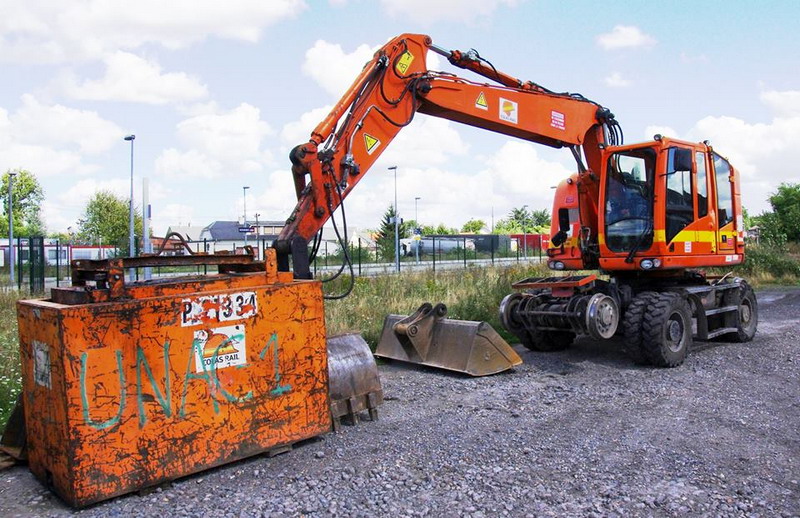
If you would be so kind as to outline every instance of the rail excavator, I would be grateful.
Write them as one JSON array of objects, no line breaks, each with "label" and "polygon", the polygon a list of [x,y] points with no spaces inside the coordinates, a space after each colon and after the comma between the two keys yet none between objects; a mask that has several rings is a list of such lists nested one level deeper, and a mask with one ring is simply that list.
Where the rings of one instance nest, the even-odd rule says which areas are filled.
[{"label": "rail excavator", "polygon": [[[576,161],[576,172],[556,188],[548,263],[553,270],[595,270],[591,273],[521,280],[499,306],[502,324],[530,349],[549,350],[566,347],[579,334],[607,340],[621,330],[628,348],[644,361],[669,367],[681,363],[692,340],[725,335],[741,341],[753,338],[757,323],[757,301],[746,281],[726,275],[717,279],[695,271],[696,267],[737,265],[745,257],[738,172],[706,143],[690,143],[657,136],[652,142],[623,146],[621,128],[610,110],[578,94],[559,93],[501,72],[474,50],[463,52],[441,48],[426,35],[402,34],[380,48],[327,117],[290,154],[298,203],[273,247],[259,260],[253,255],[195,253],[72,261],[72,286],[52,288],[50,298],[18,302],[23,394],[2,439],[6,452],[26,446],[30,471],[71,505],[79,507],[259,453],[279,453],[296,442],[325,433],[343,417],[355,418],[365,409],[374,418],[383,396],[374,361],[361,336],[327,337],[322,300],[345,295],[323,295],[321,280],[312,279],[310,265],[321,240],[315,237],[330,218],[343,246],[347,241],[343,202],[403,127],[419,112],[569,151]],[[184,265],[204,270],[216,266],[216,274],[136,281],[125,278],[128,268]],[[426,56],[431,51],[489,81],[479,82],[427,69]],[[417,323],[403,321],[409,340]],[[342,232],[332,216],[341,206]],[[438,306],[428,312],[442,316],[446,309]]]},{"label": "rail excavator", "polygon": [[[553,205],[548,267],[556,271],[597,271],[589,274],[523,279],[512,287],[520,290],[505,297],[499,308],[502,325],[531,350],[564,349],[580,334],[603,340],[623,333],[627,350],[639,362],[668,367],[682,363],[695,335],[700,341],[720,336],[741,341],[751,340],[757,328],[757,299],[745,280],[728,275],[718,278],[699,272],[697,268],[733,266],[744,261],[744,233],[738,171],[706,142],[692,143],[656,135],[651,142],[624,146],[622,131],[612,111],[577,93],[557,93],[531,81],[526,82],[499,71],[476,51],[447,50],[433,43],[428,35],[404,34],[382,46],[327,117],[313,131],[309,141],[294,148],[290,154],[298,203],[276,244],[280,268],[286,271],[291,254],[295,278],[310,278],[307,244],[402,129],[419,112],[556,148],[568,148],[576,162],[576,172],[558,184]],[[426,53],[438,53],[456,67],[469,70],[492,82],[478,82],[426,68]]]}]

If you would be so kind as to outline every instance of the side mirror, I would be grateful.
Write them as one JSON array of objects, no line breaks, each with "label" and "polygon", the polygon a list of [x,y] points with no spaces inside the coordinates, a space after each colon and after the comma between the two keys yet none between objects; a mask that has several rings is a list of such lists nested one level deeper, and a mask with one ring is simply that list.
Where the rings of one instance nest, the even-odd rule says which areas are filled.
[{"label": "side mirror", "polygon": [[674,171],[692,171],[692,150],[683,148],[673,148],[674,150],[673,160]]}]

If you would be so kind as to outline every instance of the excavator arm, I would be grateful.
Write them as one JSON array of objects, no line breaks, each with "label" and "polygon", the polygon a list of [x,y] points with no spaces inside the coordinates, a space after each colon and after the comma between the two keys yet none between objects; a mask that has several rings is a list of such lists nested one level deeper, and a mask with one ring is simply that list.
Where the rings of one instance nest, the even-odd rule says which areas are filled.
[{"label": "excavator arm", "polygon": [[[555,93],[532,82],[525,82],[498,71],[475,51],[464,52],[446,50],[433,44],[429,35],[405,34],[395,38],[378,50],[352,85],[327,116],[313,131],[308,142],[295,147],[290,154],[298,202],[276,242],[280,270],[289,271],[288,255],[292,254],[295,277],[310,278],[307,245],[401,130],[411,122],[417,112],[442,118],[553,147],[570,147],[578,164],[578,184],[582,221],[591,226],[596,217],[599,188],[595,171],[599,171],[601,146],[615,143],[618,137],[617,123],[609,110],[577,94]],[[469,70],[493,82],[483,83],[428,69],[426,57],[430,50],[447,58],[455,66]]]}]

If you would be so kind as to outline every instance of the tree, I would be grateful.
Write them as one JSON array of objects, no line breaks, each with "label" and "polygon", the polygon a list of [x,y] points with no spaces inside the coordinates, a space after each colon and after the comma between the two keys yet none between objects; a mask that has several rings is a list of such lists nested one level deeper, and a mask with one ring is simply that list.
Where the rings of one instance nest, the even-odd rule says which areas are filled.
[{"label": "tree", "polygon": [[[119,247],[122,255],[129,256],[129,203],[127,199],[120,197],[109,191],[97,191],[88,202],[81,219],[79,221],[79,237],[86,242],[98,242]],[[135,209],[134,226],[134,234],[140,238],[142,234],[142,219],[140,213]]]},{"label": "tree", "polygon": [[[386,261],[393,260],[395,255],[395,227],[394,218],[396,213],[393,205],[390,205],[384,214],[382,218],[380,227],[377,232],[378,238],[377,237],[378,253],[380,258]],[[400,239],[408,237],[410,230],[410,225],[404,222],[399,224],[399,233]]]},{"label": "tree", "polygon": [[535,230],[540,231],[544,228],[546,232],[550,227],[551,219],[550,211],[547,209],[542,209],[538,210],[531,210],[531,216],[532,224]]},{"label": "tree", "polygon": [[452,235],[458,233],[458,229],[448,227],[442,223],[441,223],[436,226],[428,225],[423,226],[421,230],[423,235]]},{"label": "tree", "polygon": [[550,225],[550,212],[546,209],[529,211],[526,204],[519,208],[513,208],[507,217],[498,221],[495,225],[494,234],[509,234],[538,233],[547,232]]},{"label": "tree", "polygon": [[14,232],[15,237],[26,237],[43,235],[45,231],[45,226],[41,216],[41,205],[44,199],[44,193],[37,179],[33,173],[23,169],[9,170],[3,174],[0,189],[0,194],[3,198],[3,204],[5,217],[0,222],[0,234],[8,236],[9,232],[8,223],[8,184],[10,174],[15,174],[12,184],[12,208]]},{"label": "tree", "polygon": [[781,230],[790,241],[800,241],[800,184],[782,183],[778,188],[777,192],[771,195],[769,199],[779,224]]},{"label": "tree", "polygon": [[486,227],[486,223],[480,219],[471,219],[465,223],[462,227],[461,231],[465,233],[479,233]]}]

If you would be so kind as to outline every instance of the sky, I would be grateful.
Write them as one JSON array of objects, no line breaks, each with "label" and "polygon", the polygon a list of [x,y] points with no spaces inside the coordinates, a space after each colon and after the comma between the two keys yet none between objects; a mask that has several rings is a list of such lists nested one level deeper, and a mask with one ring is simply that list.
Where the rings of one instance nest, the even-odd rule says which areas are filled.
[{"label": "sky", "polygon": [[[795,150],[800,149],[800,42],[796,30],[800,1],[613,2],[522,0],[229,0],[224,2],[193,0],[119,2],[111,0],[0,1],[0,171],[23,167],[36,175],[44,189],[43,215],[49,232],[75,230],[87,201],[97,190],[111,190],[127,199],[130,185],[130,145],[122,137],[134,133],[134,203],[141,204],[142,177],[148,178],[154,232],[161,235],[171,226],[241,219],[245,205],[249,220],[285,220],[296,202],[287,152],[304,141],[382,43],[403,32],[429,34],[440,47],[464,50],[474,48],[503,72],[560,91],[578,92],[614,111],[623,128],[626,144],[649,140],[656,133],[694,141],[708,140],[741,171],[744,206],[754,215],[769,209],[768,197],[783,182],[800,182]],[[397,193],[400,216],[426,224],[456,227],[475,217],[490,225],[516,207],[551,208],[552,187],[576,168],[571,154],[420,114],[392,143],[345,202],[349,226],[375,229],[394,198],[394,177],[387,167],[397,166]],[[435,54],[427,62],[431,70],[452,70]],[[483,80],[459,69],[459,76]]]}]

